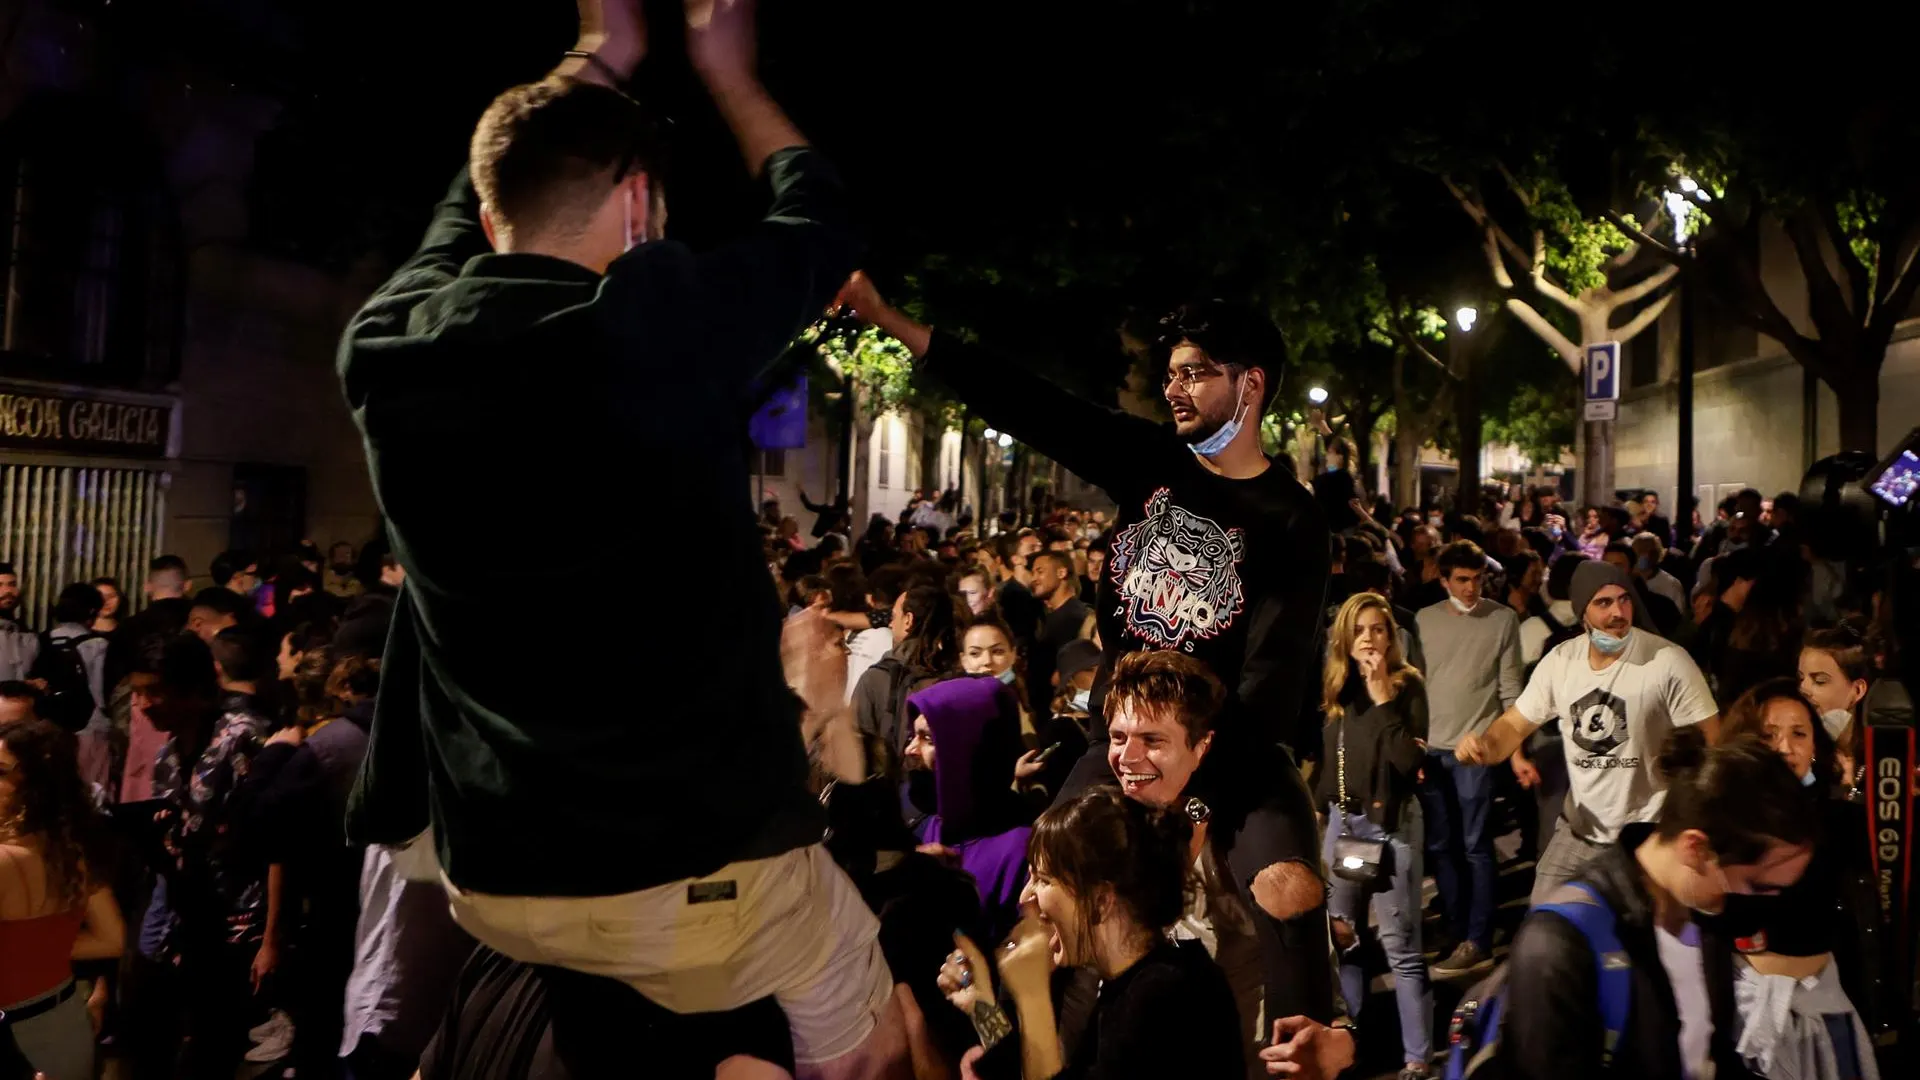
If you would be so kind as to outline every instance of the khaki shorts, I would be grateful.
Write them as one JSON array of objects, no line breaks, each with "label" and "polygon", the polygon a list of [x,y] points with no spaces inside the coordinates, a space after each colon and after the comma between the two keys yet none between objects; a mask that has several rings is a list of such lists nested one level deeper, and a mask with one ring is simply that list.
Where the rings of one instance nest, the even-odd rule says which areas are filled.
[{"label": "khaki shorts", "polygon": [[893,980],[878,944],[878,923],[851,882],[819,844],[771,858],[731,864],[712,875],[616,896],[579,898],[503,897],[464,892],[443,878],[456,922],[474,937],[504,955],[526,963],[556,966],[624,981],[657,1004],[679,1013],[726,1011],[772,995],[789,1019],[797,1063],[823,1063],[855,1050],[875,1028],[877,1015],[892,995]]}]

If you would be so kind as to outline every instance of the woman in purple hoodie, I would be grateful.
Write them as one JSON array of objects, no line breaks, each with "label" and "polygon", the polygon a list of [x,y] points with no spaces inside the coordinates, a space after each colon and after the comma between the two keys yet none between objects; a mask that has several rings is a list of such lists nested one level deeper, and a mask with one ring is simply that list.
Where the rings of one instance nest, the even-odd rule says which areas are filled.
[{"label": "woman in purple hoodie", "polygon": [[913,733],[906,747],[910,797],[921,810],[931,813],[916,831],[925,849],[954,859],[976,882],[989,939],[997,941],[1019,920],[1018,901],[1025,882],[1030,815],[1013,788],[1014,765],[1022,751],[1018,703],[1008,688],[992,677],[962,677],[935,684],[907,698]]}]

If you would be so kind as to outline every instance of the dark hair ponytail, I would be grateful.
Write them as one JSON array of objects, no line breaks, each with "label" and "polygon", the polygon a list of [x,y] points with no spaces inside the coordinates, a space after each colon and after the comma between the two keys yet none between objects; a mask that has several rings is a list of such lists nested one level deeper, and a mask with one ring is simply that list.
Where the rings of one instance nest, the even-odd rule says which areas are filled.
[{"label": "dark hair ponytail", "polygon": [[1684,781],[1704,766],[1709,743],[1698,725],[1673,729],[1656,760],[1656,768],[1670,786]]},{"label": "dark hair ponytail", "polygon": [[1679,728],[1670,734],[1657,759],[1657,767],[1669,786],[1656,828],[1659,836],[1670,839],[1692,829],[1705,833],[1710,847],[1724,865],[1748,865],[1760,860],[1773,844],[1808,845],[1816,840],[1819,818],[1811,793],[1819,789],[1804,787],[1780,754],[1754,735],[1736,736],[1712,746],[1697,725]]},{"label": "dark hair ponytail", "polygon": [[1095,788],[1074,801],[1052,808],[1034,824],[1028,854],[1036,870],[1063,883],[1085,908],[1098,886],[1106,885],[1144,927],[1157,932],[1177,921],[1185,910],[1188,869],[1191,863],[1192,823],[1183,812],[1153,808],[1128,799],[1112,788]]}]

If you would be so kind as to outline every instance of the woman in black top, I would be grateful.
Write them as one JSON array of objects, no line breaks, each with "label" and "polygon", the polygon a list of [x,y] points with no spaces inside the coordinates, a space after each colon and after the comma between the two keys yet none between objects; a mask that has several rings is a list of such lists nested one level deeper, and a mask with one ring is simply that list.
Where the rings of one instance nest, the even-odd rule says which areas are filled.
[{"label": "woman in black top", "polygon": [[[980,1077],[1052,1078],[1237,1080],[1246,1074],[1238,1016],[1226,978],[1201,948],[1171,944],[1164,932],[1183,912],[1187,868],[1192,860],[1190,823],[1181,813],[1152,808],[1101,787],[1051,810],[1035,823],[1030,843],[1031,877],[1022,903],[1029,915],[996,953],[1000,975],[1018,1020],[1018,1038],[1009,1037],[1009,1021],[995,1003],[992,970],[973,942],[960,935],[938,978],[954,1005],[972,1016],[988,1051],[975,1068]],[[1056,968],[1091,967],[1101,978],[1098,1002],[1077,1046],[1063,1047],[1056,1029],[1050,980]]]},{"label": "woman in black top", "polygon": [[[1423,824],[1418,801],[1412,796],[1424,755],[1420,741],[1426,736],[1428,712],[1423,680],[1400,654],[1398,632],[1388,603],[1376,593],[1360,593],[1346,600],[1335,619],[1323,682],[1323,703],[1328,720],[1325,758],[1316,780],[1316,803],[1326,811],[1325,861],[1332,874],[1329,908],[1335,942],[1342,954],[1341,986],[1355,1020],[1366,997],[1366,977],[1359,955],[1360,939],[1367,926],[1366,907],[1370,897],[1384,952],[1395,975],[1405,1065],[1401,1080],[1426,1076],[1431,1052],[1432,994],[1421,942]],[[1385,844],[1378,862],[1363,858],[1361,866],[1343,866],[1343,846]]]},{"label": "woman in black top", "polygon": [[1879,955],[1891,946],[1881,939],[1864,807],[1844,800],[1835,746],[1814,709],[1794,681],[1782,677],[1753,687],[1731,707],[1722,725],[1724,735],[1760,737],[1781,754],[1815,800],[1822,833],[1805,873],[1793,886],[1775,895],[1731,896],[1723,916],[1726,935],[1738,957],[1733,962],[1742,1031],[1738,1046],[1749,1066],[1762,1076],[1816,1077],[1834,1075],[1813,1063],[1830,1058],[1841,1077],[1875,1077],[1872,1047],[1856,1008],[1871,1004],[1880,973]]}]

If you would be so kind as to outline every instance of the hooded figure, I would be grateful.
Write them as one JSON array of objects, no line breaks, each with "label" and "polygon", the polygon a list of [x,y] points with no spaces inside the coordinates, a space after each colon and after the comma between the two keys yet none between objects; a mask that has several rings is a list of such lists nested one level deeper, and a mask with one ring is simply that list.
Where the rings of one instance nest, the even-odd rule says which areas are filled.
[{"label": "hooded figure", "polygon": [[[1010,690],[992,677],[963,677],[940,682],[908,697],[909,715],[927,721],[933,748],[932,813],[917,830],[923,843],[936,843],[959,852],[962,869],[974,878],[989,931],[996,936],[1007,932],[1018,921],[1018,900],[1025,883],[1029,829],[1024,804],[1012,788],[1015,763],[1022,752],[1018,704]],[[926,785],[923,781],[911,785],[917,803],[926,803]]]}]

